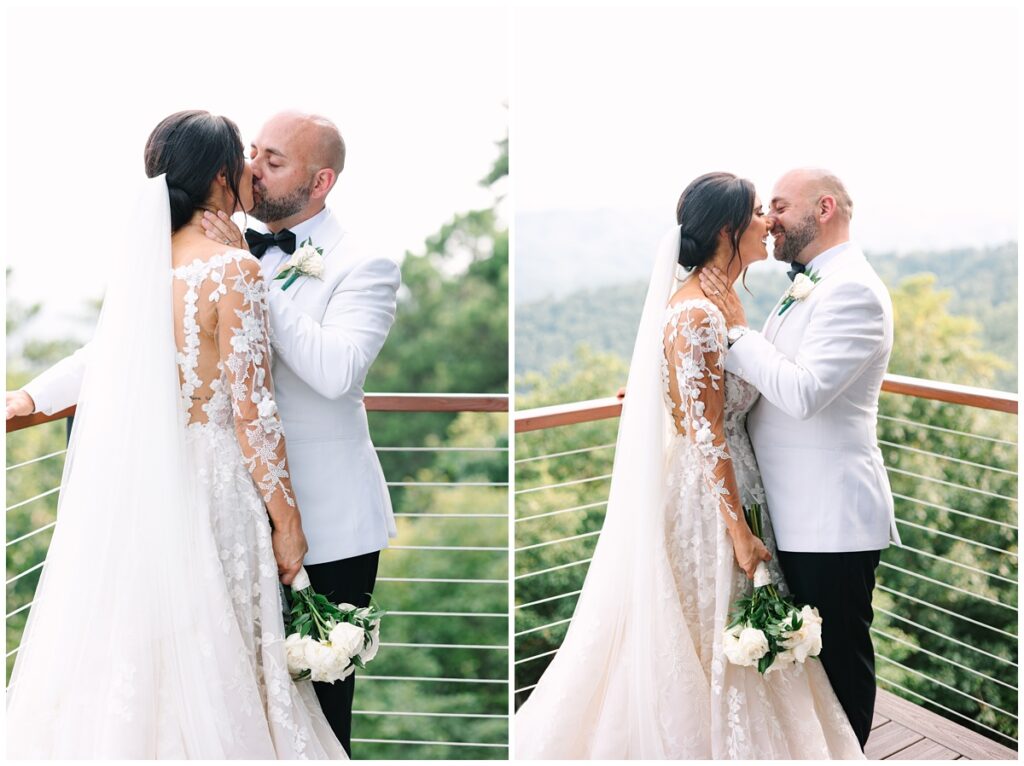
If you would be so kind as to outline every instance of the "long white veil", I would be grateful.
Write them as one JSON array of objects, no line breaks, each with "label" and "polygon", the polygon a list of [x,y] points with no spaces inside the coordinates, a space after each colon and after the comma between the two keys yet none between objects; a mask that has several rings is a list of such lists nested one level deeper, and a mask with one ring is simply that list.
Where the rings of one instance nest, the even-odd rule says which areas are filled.
[{"label": "long white veil", "polygon": [[[675,288],[680,229],[674,228],[660,241],[630,364],[626,395],[620,421],[608,505],[602,531],[566,639],[529,698],[518,711],[515,723],[517,758],[600,758],[604,757],[665,758],[662,739],[666,701],[659,699],[659,676],[673,673],[669,658],[692,647],[679,607],[665,548],[666,455],[671,425],[663,394],[663,326],[668,302]],[[680,722],[680,734],[707,721]],[[666,647],[665,657],[659,657],[658,645]]]},{"label": "long white veil", "polygon": [[[130,754],[155,749],[139,739],[153,736],[161,702],[140,691],[160,688],[166,704],[186,700],[193,718],[181,723],[180,738],[186,744],[216,720],[202,691],[186,689],[192,679],[202,678],[203,637],[209,634],[202,612],[191,607],[200,589],[198,559],[205,547],[195,544],[203,520],[196,501],[178,376],[172,306],[171,232],[167,185],[163,175],[145,181],[112,260],[106,294],[84,375],[63,476],[55,530],[16,661],[7,702],[8,756],[30,758],[35,748],[48,752]],[[34,741],[48,735],[58,739],[60,747]]]}]

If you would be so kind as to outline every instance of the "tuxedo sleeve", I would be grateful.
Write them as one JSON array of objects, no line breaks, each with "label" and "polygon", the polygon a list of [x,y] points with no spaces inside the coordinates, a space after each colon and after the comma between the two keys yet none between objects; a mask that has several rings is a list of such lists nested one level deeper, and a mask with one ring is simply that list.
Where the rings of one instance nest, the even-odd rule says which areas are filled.
[{"label": "tuxedo sleeve", "polygon": [[88,358],[90,346],[87,344],[70,355],[61,360],[28,383],[22,389],[31,396],[35,404],[35,412],[51,415],[77,403]]},{"label": "tuxedo sleeve", "polygon": [[813,417],[842,393],[884,346],[887,322],[884,308],[878,297],[868,286],[855,282],[847,282],[839,286],[816,307],[805,329],[798,351],[793,359],[788,358],[760,333],[750,331],[732,345],[726,359],[726,369],[754,385],[766,399],[792,417],[802,421]]},{"label": "tuxedo sleeve", "polygon": [[319,394],[330,399],[340,398],[355,386],[361,385],[371,365],[379,353],[395,318],[397,293],[400,282],[400,270],[396,262],[383,258],[374,258],[359,264],[338,284],[330,298],[322,322],[317,322],[294,305],[286,291],[276,290],[271,293],[270,306],[274,348],[281,359],[305,382]]}]

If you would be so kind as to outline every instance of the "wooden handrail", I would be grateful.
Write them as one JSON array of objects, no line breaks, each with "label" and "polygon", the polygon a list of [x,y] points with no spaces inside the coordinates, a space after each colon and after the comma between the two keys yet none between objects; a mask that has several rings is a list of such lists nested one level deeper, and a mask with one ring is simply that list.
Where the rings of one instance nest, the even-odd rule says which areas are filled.
[{"label": "wooden handrail", "polygon": [[964,405],[1013,414],[1018,414],[1018,394],[995,390],[944,383],[897,375],[887,375],[883,382],[882,390],[890,393],[899,394],[940,401],[947,403]]},{"label": "wooden handrail", "polygon": [[[1018,414],[1018,394],[1008,392],[957,385],[897,375],[888,375],[883,379],[882,391],[1014,414]],[[515,412],[515,432],[520,433],[617,417],[621,414],[622,400],[616,397],[597,399]]]},{"label": "wooden handrail", "polygon": [[[367,411],[408,412],[507,412],[509,399],[508,394],[450,394],[376,393],[366,395],[364,400]],[[7,421],[7,434],[29,427],[67,418],[74,415],[76,408],[73,406],[52,415],[37,413],[27,416],[13,418]]]}]

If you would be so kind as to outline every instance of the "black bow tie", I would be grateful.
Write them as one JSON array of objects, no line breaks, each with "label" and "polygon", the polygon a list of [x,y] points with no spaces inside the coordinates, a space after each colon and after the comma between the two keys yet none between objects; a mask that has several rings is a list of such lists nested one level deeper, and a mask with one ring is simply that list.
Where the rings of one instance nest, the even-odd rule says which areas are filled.
[{"label": "black bow tie", "polygon": [[244,235],[252,254],[257,258],[261,258],[269,247],[276,246],[288,255],[293,254],[296,248],[296,235],[286,228],[276,233],[262,233],[250,228],[245,231]]},{"label": "black bow tie", "polygon": [[794,281],[796,275],[803,273],[807,270],[805,265],[795,261],[791,262],[791,270],[787,274],[787,275],[791,281]]}]

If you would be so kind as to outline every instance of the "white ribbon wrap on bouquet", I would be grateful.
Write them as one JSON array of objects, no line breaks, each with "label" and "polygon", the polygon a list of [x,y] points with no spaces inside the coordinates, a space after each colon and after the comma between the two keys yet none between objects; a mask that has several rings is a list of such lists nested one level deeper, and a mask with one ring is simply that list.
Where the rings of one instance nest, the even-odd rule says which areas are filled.
[{"label": "white ribbon wrap on bouquet", "polygon": [[765,562],[758,562],[753,579],[755,589],[772,584],[772,577]]},{"label": "white ribbon wrap on bouquet", "polygon": [[311,584],[308,574],[303,566],[296,575],[291,584],[292,591],[298,592],[309,588]]}]

